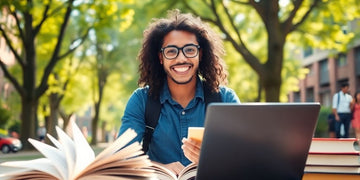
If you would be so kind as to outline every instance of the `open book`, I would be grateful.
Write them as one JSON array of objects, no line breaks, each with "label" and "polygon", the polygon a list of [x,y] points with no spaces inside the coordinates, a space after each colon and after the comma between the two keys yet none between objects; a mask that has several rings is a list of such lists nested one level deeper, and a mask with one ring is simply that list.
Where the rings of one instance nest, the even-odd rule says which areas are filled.
[{"label": "open book", "polygon": [[[152,167],[155,171],[157,178],[161,179],[162,180],[170,180],[168,179],[175,180],[194,180],[196,176],[197,170],[197,164],[192,163],[187,166],[180,172],[178,176],[177,176],[171,171],[158,164],[154,163]],[[188,138],[197,141],[202,142],[204,131],[204,127],[189,127],[188,132]]]},{"label": "open book", "polygon": [[95,154],[76,124],[73,121],[70,125],[70,135],[67,134],[58,127],[56,129],[59,139],[57,140],[51,135],[47,135],[51,141],[56,147],[51,146],[33,139],[29,139],[29,142],[41,153],[46,157],[32,160],[5,162],[0,165],[19,168],[21,169],[3,174],[0,174],[0,179],[45,179],[49,180],[54,179],[67,180],[103,179],[101,180],[114,179],[148,179],[155,176],[152,164],[147,155],[143,155],[142,146],[137,142],[127,145],[136,135],[135,130],[129,129],[114,142],[95,157]]},{"label": "open book", "polygon": [[[153,164],[150,169],[153,169],[157,179],[164,180],[195,180],[195,179],[197,172],[197,164],[192,163],[192,164],[187,165],[176,177],[175,173],[157,163],[153,163]],[[204,131],[204,127],[189,127],[188,132],[188,138],[197,141],[202,142]]]},{"label": "open book", "polygon": [[179,174],[180,175],[176,176],[175,173],[158,164],[154,163],[153,162],[153,166],[151,168],[155,171],[154,173],[156,174],[156,178],[160,180],[195,180],[196,175],[197,171],[197,164],[190,164],[183,169]]},{"label": "open book", "polygon": [[[16,170],[4,174],[0,174],[0,180],[26,180],[24,179],[51,180],[55,179],[64,180],[88,180],[99,179],[103,180],[128,179],[149,179],[172,180],[182,180],[195,179],[197,164],[191,164],[184,168],[177,177],[174,173],[159,164],[151,162],[147,155],[143,155],[142,147],[137,141],[130,145],[126,145],[137,136],[135,130],[129,129],[125,132],[114,142],[95,157],[95,154],[78,127],[73,121],[70,125],[70,131],[67,135],[60,127],[55,127],[59,138],[57,141],[53,136],[47,134],[50,140],[55,146],[54,147],[33,139],[29,139],[29,142],[41,153],[46,157],[32,160],[22,161],[13,161],[1,163],[0,166],[5,166],[17,168]],[[193,134],[189,129],[189,137],[201,140],[200,133]]]}]

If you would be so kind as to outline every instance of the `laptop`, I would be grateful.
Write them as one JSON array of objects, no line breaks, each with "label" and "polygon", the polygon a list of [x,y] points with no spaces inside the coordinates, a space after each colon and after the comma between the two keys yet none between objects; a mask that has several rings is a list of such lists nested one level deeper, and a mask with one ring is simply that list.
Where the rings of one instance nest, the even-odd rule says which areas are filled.
[{"label": "laptop", "polygon": [[265,179],[288,180],[301,180],[303,175],[308,152],[317,122],[320,107],[320,103],[245,103],[241,104],[227,103],[211,103],[208,107],[206,114],[204,134],[196,178],[198,180],[221,179],[230,179],[261,180]]}]

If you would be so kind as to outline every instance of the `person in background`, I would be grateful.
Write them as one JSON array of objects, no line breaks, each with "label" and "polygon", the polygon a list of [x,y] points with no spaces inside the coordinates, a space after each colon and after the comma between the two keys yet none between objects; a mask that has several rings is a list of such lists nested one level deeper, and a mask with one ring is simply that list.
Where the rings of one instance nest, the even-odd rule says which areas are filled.
[{"label": "person in background", "polygon": [[[342,83],[341,85],[341,89],[338,93],[334,94],[332,102],[332,110],[335,117],[335,128],[336,138],[348,138],[349,136],[349,131],[351,119],[352,119],[351,114],[350,104],[352,101],[352,97],[349,93],[348,95],[349,89],[349,84],[347,83]],[[344,134],[342,137],[341,132],[341,125],[345,126],[344,127]]]},{"label": "person in background", "polygon": [[138,135],[135,140],[141,142],[145,131],[145,106],[149,95],[158,98],[161,104],[161,111],[158,123],[154,130],[147,154],[148,154],[151,161],[162,164],[176,173],[179,173],[184,167],[192,162],[198,162],[201,144],[193,141],[187,138],[187,132],[189,127],[204,127],[205,111],[204,93],[203,81],[210,87],[212,91],[220,93],[222,102],[240,102],[237,96],[233,90],[225,86],[227,79],[227,71],[223,60],[224,50],[221,38],[206,24],[196,17],[190,14],[183,14],[176,10],[172,10],[167,18],[157,19],[151,23],[144,33],[144,37],[143,44],[138,57],[140,61],[139,69],[140,75],[138,82],[140,87],[133,92],[126,106],[119,134],[120,135],[130,128],[134,129]]},{"label": "person in background", "polygon": [[329,138],[336,138],[335,128],[335,124],[336,122],[334,114],[331,112],[328,116],[328,126]]},{"label": "person in background", "polygon": [[46,131],[46,130],[45,126],[42,126],[38,127],[38,128],[37,132],[39,140],[39,141],[44,142],[45,141]]},{"label": "person in background", "polygon": [[353,113],[352,112],[353,116],[351,123],[353,128],[355,132],[356,138],[358,141],[359,143],[360,139],[360,91],[359,91],[355,93],[353,100],[350,105],[350,107]]}]

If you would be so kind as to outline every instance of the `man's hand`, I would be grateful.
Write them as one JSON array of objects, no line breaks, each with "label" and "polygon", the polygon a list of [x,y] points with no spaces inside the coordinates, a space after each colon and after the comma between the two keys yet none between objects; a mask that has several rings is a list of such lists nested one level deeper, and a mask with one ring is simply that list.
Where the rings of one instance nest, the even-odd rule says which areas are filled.
[{"label": "man's hand", "polygon": [[335,119],[336,121],[340,121],[340,118],[338,114],[335,114]]},{"label": "man's hand", "polygon": [[182,148],[186,157],[191,161],[194,163],[198,164],[200,155],[201,143],[200,141],[193,140],[191,139],[183,138],[182,142],[183,142]]},{"label": "man's hand", "polygon": [[167,164],[163,164],[158,162],[152,161],[152,163],[161,165],[162,166],[172,171],[173,172],[178,176],[178,175],[184,167],[181,163],[177,161],[178,162],[175,162]]}]

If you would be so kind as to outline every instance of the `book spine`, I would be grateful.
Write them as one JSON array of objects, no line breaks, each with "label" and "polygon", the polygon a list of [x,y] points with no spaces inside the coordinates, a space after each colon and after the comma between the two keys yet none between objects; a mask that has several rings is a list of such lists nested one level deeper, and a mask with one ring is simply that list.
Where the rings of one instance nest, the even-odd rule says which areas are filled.
[{"label": "book spine", "polygon": [[360,155],[360,152],[356,151],[352,152],[321,152],[309,151],[309,154],[325,155]]}]

